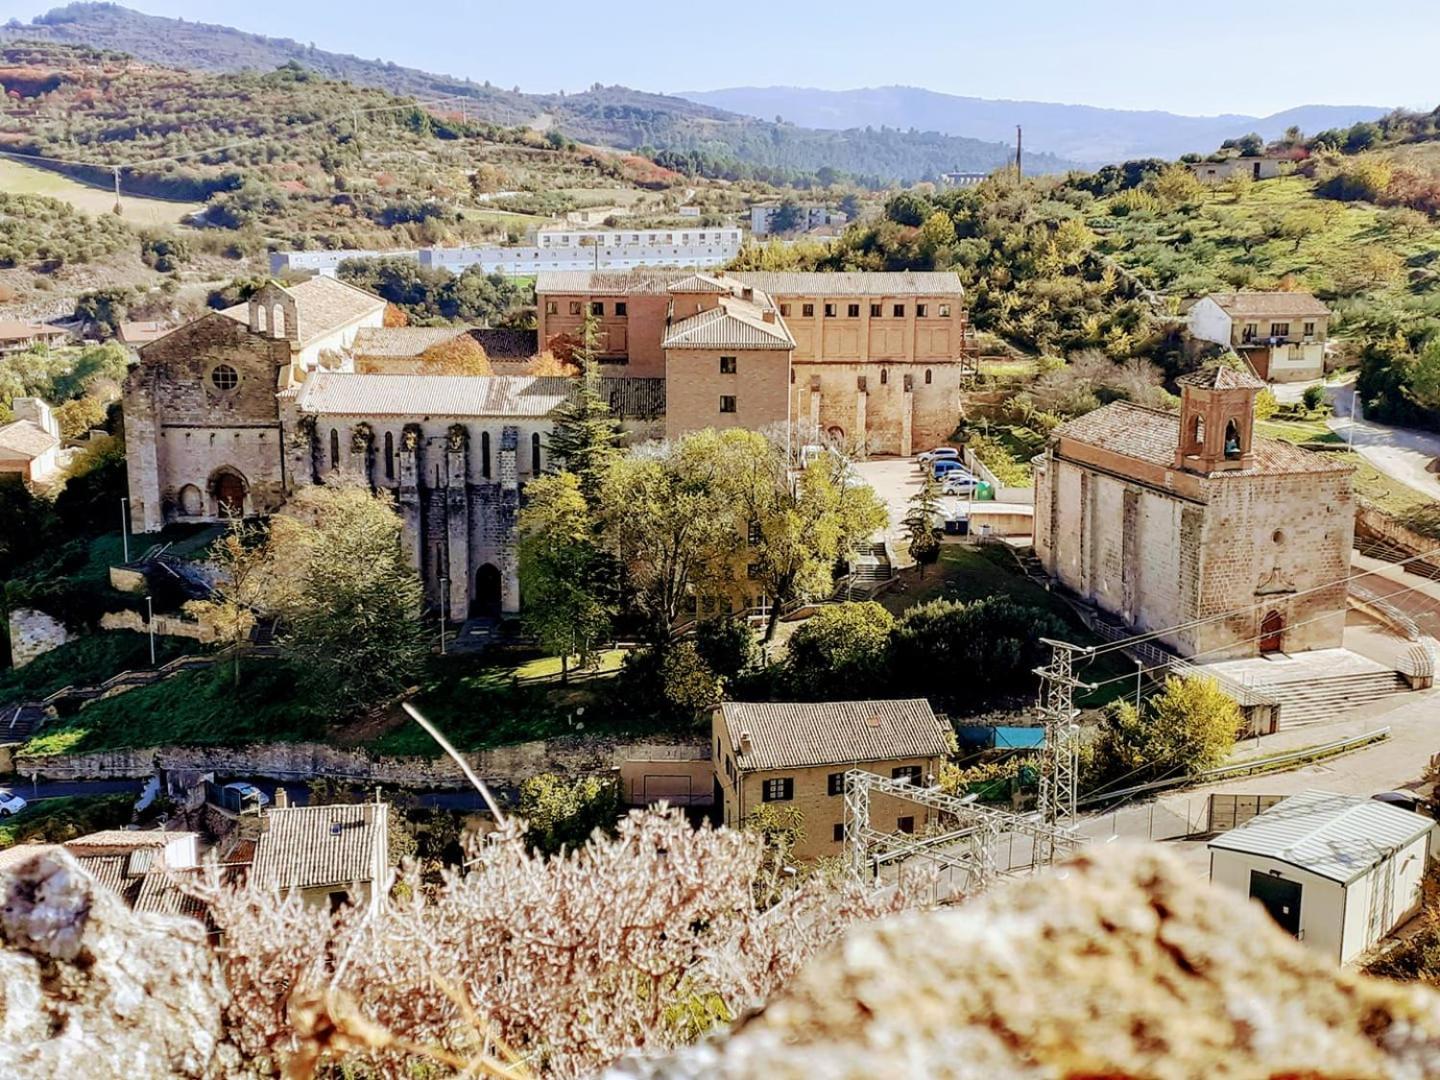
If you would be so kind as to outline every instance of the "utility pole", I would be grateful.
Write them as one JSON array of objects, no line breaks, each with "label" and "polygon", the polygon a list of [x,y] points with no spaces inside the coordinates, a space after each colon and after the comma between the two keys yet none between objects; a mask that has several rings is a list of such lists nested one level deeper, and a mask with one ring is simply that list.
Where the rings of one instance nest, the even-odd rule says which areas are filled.
[{"label": "utility pole", "polygon": [[112,168],[113,173],[115,201],[114,208],[114,213],[118,216],[122,214],[122,208],[120,198],[120,166],[117,165]]},{"label": "utility pole", "polygon": [[[1037,706],[1038,716],[1045,733],[1038,806],[1044,825],[1066,827],[1072,824],[1076,815],[1079,733],[1075,720],[1079,712],[1073,703],[1074,690],[1093,688],[1073,677],[1073,661],[1076,653],[1087,654],[1093,650],[1045,637],[1042,642],[1053,649],[1049,666],[1035,670],[1040,679]],[[1042,840],[1041,862],[1052,862],[1055,852],[1054,839]]]},{"label": "utility pole", "polygon": [[449,576],[443,576],[440,580],[441,592],[439,610],[440,650],[442,656],[446,654],[446,600],[448,595],[449,583]]},{"label": "utility pole", "polygon": [[122,543],[124,563],[128,565],[130,560],[129,551],[129,543],[128,498],[122,497],[120,501],[121,505],[121,521]]},{"label": "utility pole", "polygon": [[1017,179],[1023,179],[1022,134],[1022,127],[1017,124],[1016,129],[1017,134],[1016,141],[1015,164],[1017,175]]}]

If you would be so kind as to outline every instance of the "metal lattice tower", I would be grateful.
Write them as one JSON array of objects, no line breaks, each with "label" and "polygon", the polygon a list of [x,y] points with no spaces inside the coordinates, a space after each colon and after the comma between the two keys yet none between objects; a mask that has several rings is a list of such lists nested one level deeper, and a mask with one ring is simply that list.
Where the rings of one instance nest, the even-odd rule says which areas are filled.
[{"label": "metal lattice tower", "polygon": [[1074,678],[1074,653],[1089,653],[1089,649],[1053,639],[1041,639],[1053,649],[1049,666],[1035,670],[1040,679],[1037,707],[1038,718],[1045,731],[1045,747],[1042,759],[1038,805],[1043,823],[1058,827],[1068,827],[1075,819],[1078,782],[1079,729],[1075,721],[1079,711],[1074,705],[1074,690],[1092,687]]}]

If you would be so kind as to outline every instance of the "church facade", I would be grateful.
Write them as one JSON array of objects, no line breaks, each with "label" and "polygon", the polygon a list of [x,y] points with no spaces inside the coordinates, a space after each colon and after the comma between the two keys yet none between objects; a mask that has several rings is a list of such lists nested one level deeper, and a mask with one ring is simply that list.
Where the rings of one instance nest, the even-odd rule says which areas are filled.
[{"label": "church facade", "polygon": [[1036,464],[1036,551],[1050,577],[1138,632],[1152,632],[1179,655],[1212,661],[1341,646],[1354,522],[1351,466],[1330,457],[1254,435],[1254,396],[1265,385],[1246,373],[1221,368],[1181,378],[1182,402],[1179,414],[1116,402],[1059,426]]}]

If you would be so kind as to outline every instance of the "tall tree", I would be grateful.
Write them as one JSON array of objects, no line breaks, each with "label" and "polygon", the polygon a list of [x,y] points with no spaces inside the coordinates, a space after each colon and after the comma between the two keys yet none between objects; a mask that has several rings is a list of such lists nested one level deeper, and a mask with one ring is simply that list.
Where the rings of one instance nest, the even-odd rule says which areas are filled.
[{"label": "tall tree", "polygon": [[526,487],[526,502],[519,515],[519,572],[526,622],[536,632],[549,651],[562,657],[562,682],[568,681],[569,657],[578,655],[582,667],[589,665],[595,647],[609,632],[613,611],[610,563],[596,544],[596,524],[575,473],[562,472],[534,478]]},{"label": "tall tree", "polygon": [[554,412],[552,431],[547,440],[547,448],[552,460],[563,462],[567,470],[577,478],[581,494],[592,509],[597,508],[605,478],[620,453],[621,428],[599,390],[598,353],[598,320],[587,314],[581,330],[581,342],[573,357],[581,368],[581,381],[576,393]]},{"label": "tall tree", "polygon": [[909,511],[903,522],[908,534],[908,552],[920,568],[920,574],[923,579],[925,567],[937,562],[941,548],[934,532],[934,522],[940,511],[940,485],[928,468],[921,486],[908,502]]},{"label": "tall tree", "polygon": [[272,558],[268,530],[259,524],[236,517],[231,520],[229,531],[212,547],[210,560],[220,571],[211,599],[189,603],[186,610],[216,626],[232,653],[233,685],[240,686],[241,660],[250,642],[250,635],[260,613],[272,605]]}]

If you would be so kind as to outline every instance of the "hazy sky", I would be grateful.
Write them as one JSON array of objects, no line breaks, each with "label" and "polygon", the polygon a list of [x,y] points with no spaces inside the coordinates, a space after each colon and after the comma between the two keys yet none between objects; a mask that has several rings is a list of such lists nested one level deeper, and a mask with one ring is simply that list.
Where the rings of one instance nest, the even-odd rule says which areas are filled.
[{"label": "hazy sky", "polygon": [[[904,4],[833,0],[728,0],[714,4],[645,0],[550,0],[546,3],[445,0],[135,0],[130,6],[155,14],[220,23],[335,50],[534,91],[581,89],[596,81],[659,91],[781,84],[838,89],[899,83],[978,97],[1015,98],[1202,114],[1228,112],[1262,114],[1310,103],[1433,107],[1440,99],[1435,57],[1440,54],[1440,5],[1431,0],[1222,0],[1180,5],[1168,0],[951,0],[947,3]],[[29,18],[43,9],[35,0],[0,0],[0,18]]]}]

